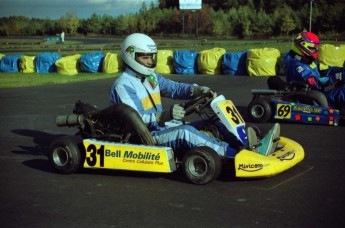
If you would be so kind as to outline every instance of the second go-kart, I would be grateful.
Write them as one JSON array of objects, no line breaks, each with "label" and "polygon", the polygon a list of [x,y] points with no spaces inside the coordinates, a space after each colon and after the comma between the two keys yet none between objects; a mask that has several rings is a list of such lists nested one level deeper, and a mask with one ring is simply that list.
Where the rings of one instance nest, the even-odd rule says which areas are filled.
[{"label": "second go-kart", "polygon": [[[150,133],[138,113],[132,108],[124,104],[118,104],[101,110],[92,105],[78,101],[75,106],[73,114],[56,117],[56,126],[73,126],[79,129],[75,135],[61,137],[52,142],[48,157],[51,165],[58,173],[65,174],[76,172],[81,168],[126,170],[135,171],[170,173],[181,168],[188,181],[195,184],[206,184],[214,180],[220,175],[223,165],[230,160],[217,154],[212,148],[201,146],[193,148],[182,155],[168,147],[156,146]],[[301,145],[290,139],[280,136],[277,148],[273,153],[268,156],[261,155],[255,152],[244,149],[239,152],[235,157],[231,159],[234,163],[236,177],[266,177],[278,174],[294,166],[304,159],[304,151]],[[228,130],[238,137],[240,132],[244,130],[245,124],[241,116],[232,102],[221,95],[215,98],[210,94],[204,94],[185,103],[186,114],[196,113],[212,126],[212,121],[218,118],[224,123]],[[221,134],[212,128],[212,136],[216,137]]]},{"label": "second go-kart", "polygon": [[268,81],[269,89],[253,89],[251,92],[253,96],[247,107],[248,116],[252,122],[261,123],[268,122],[273,120],[280,121],[285,121],[299,123],[323,125],[331,125],[336,126],[340,124],[344,118],[344,110],[341,111],[337,109],[329,107],[328,102],[325,96],[322,92],[311,89],[306,83],[297,81],[287,84],[278,77],[270,77]]}]

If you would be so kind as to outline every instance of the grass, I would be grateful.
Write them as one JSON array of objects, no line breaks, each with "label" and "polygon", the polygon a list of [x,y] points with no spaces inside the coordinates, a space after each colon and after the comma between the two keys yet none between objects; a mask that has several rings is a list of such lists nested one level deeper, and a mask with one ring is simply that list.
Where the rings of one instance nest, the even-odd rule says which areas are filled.
[{"label": "grass", "polygon": [[[13,39],[0,37],[0,54],[8,55],[21,54],[21,55],[34,56],[41,53],[48,52],[60,53],[63,57],[76,54],[84,54],[96,51],[103,51],[103,53],[112,52],[112,53],[119,52],[120,43],[122,42],[122,38],[101,38],[102,43],[98,43],[88,44],[81,39],[77,41],[73,40],[67,41],[63,44],[47,43],[38,38],[22,39]],[[226,51],[235,52],[258,48],[273,48],[278,49],[282,54],[290,50],[291,44],[289,39],[283,40],[234,40],[202,39],[182,39],[160,38],[155,38],[159,50],[192,50],[199,51],[215,48],[224,48]],[[96,73],[80,73],[77,75],[69,76],[56,73],[44,74],[40,74],[32,73],[28,74],[20,73],[0,73],[0,88],[8,88],[56,84],[61,84],[79,81],[103,79],[117,76],[121,73],[114,74]],[[334,40],[322,41],[322,44],[332,44],[336,46],[343,44]]]},{"label": "grass", "polygon": [[61,84],[66,84],[66,83],[82,81],[87,80],[96,80],[109,78],[113,78],[117,77],[120,73],[113,74],[97,73],[80,73],[77,75],[64,75],[56,73],[43,74],[31,73],[26,74],[22,73],[0,73],[0,88],[16,88],[21,87],[38,86],[42,85]]}]

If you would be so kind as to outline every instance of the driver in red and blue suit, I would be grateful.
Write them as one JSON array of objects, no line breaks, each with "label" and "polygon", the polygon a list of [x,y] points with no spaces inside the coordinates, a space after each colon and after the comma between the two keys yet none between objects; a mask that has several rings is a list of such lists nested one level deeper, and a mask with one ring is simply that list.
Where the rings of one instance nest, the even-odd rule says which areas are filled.
[{"label": "driver in red and blue suit", "polygon": [[180,83],[164,78],[162,75],[155,73],[155,69],[157,60],[157,48],[155,43],[149,36],[139,33],[134,33],[125,38],[121,46],[121,57],[126,66],[125,70],[115,81],[110,89],[109,98],[110,104],[124,103],[132,107],[137,111],[148,128],[156,145],[171,147],[175,151],[184,152],[196,146],[207,146],[215,150],[219,155],[229,157],[234,157],[242,148],[253,149],[262,154],[267,155],[275,149],[276,144],[273,140],[279,137],[280,131],[280,127],[277,123],[259,143],[253,128],[248,127],[246,133],[244,127],[239,132],[240,137],[238,138],[227,130],[225,126],[218,120],[214,123],[219,131],[223,136],[224,142],[212,137],[206,132],[200,131],[203,125],[201,121],[195,121],[184,125],[181,120],[185,117],[185,110],[181,105],[177,104],[173,105],[168,109],[163,110],[161,97],[182,100],[187,100],[205,93],[211,93],[215,97],[217,94],[207,87],[194,84]]},{"label": "driver in red and blue suit", "polygon": [[[320,43],[320,41],[317,35],[311,32],[300,32],[293,40],[291,49],[288,54],[284,56],[285,70],[288,82],[295,81],[303,81],[309,84],[314,89],[323,92],[326,96],[330,106],[341,109],[345,107],[345,82],[345,67],[327,66],[326,70],[321,68],[320,64],[317,60],[318,56],[318,50]],[[328,89],[330,85],[332,89]]]}]

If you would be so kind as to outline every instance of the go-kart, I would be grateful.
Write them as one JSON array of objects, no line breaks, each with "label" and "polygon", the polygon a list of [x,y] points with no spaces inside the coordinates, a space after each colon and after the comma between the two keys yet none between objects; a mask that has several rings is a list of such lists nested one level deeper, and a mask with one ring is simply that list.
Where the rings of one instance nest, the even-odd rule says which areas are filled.
[{"label": "go-kart", "polygon": [[[67,174],[77,172],[80,168],[124,170],[169,173],[181,168],[188,181],[195,184],[206,184],[216,179],[221,173],[223,165],[231,160],[234,164],[236,177],[266,177],[278,174],[294,166],[304,159],[304,151],[300,144],[284,137],[280,137],[276,150],[268,156],[264,156],[252,151],[243,149],[233,158],[227,158],[219,155],[211,148],[204,146],[195,147],[186,152],[174,151],[170,148],[155,145],[154,141],[149,131],[139,115],[134,109],[125,104],[117,104],[101,110],[95,106],[77,100],[72,115],[57,116],[56,121],[57,126],[77,127],[79,129],[75,135],[57,138],[51,144],[48,158],[51,165],[58,173]],[[183,104],[187,116],[195,112],[207,123],[204,129],[210,136],[221,138],[222,136],[212,124],[213,121],[219,118],[224,124],[239,140],[243,140],[245,123],[233,103],[222,95],[215,98],[209,93],[197,97]]]},{"label": "go-kart", "polygon": [[247,107],[247,113],[250,120],[256,123],[260,123],[269,122],[273,120],[280,121],[285,121],[299,123],[325,125],[332,125],[337,126],[344,119],[344,115],[340,110],[329,107],[327,99],[322,92],[311,89],[309,85],[303,82],[295,81],[288,83],[284,82],[280,77],[270,77],[268,80],[268,85],[269,89],[251,89],[252,99]]}]

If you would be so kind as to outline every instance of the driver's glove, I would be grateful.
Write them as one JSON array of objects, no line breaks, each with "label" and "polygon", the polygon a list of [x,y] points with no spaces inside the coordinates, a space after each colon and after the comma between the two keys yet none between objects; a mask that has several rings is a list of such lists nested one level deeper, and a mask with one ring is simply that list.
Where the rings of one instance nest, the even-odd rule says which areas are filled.
[{"label": "driver's glove", "polygon": [[178,120],[179,120],[183,119],[185,115],[185,111],[183,107],[178,104],[174,104],[176,105],[171,106],[171,108],[167,110],[163,110],[162,112],[158,112],[156,115],[156,121],[157,121],[159,125],[164,125],[164,123],[169,121],[173,119]]},{"label": "driver's glove", "polygon": [[317,85],[317,81],[316,83],[315,77],[310,77],[306,79],[307,83],[313,87],[316,87]]},{"label": "driver's glove", "polygon": [[170,110],[171,112],[171,116],[172,114],[173,119],[178,120],[180,120],[184,118],[185,114],[185,109],[181,106],[178,104],[176,104],[172,106]]},{"label": "driver's glove", "polygon": [[216,97],[217,95],[217,93],[213,91],[208,87],[204,86],[194,86],[191,91],[193,96],[198,96],[209,92],[213,93],[213,97]]}]

